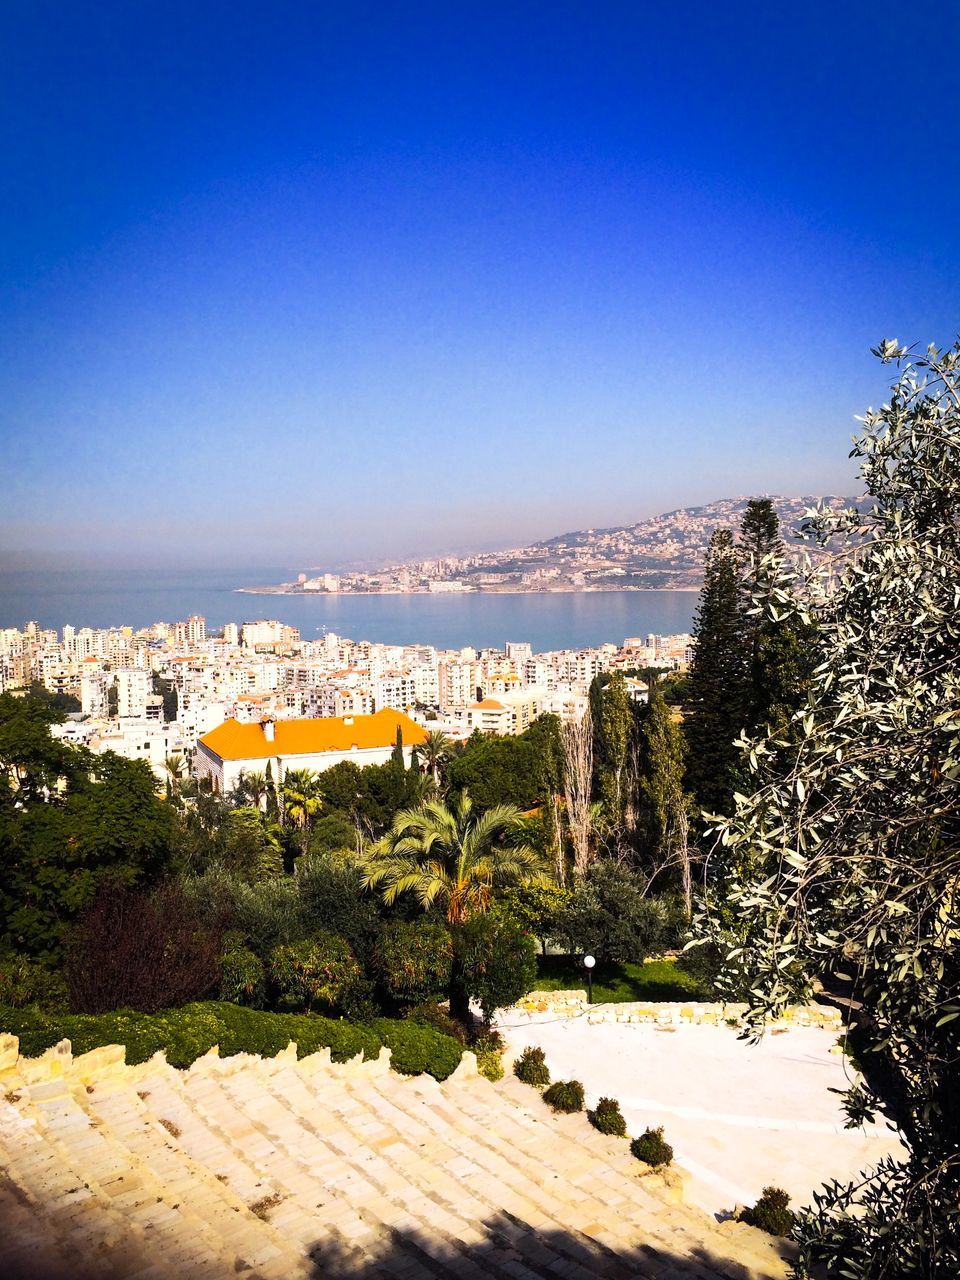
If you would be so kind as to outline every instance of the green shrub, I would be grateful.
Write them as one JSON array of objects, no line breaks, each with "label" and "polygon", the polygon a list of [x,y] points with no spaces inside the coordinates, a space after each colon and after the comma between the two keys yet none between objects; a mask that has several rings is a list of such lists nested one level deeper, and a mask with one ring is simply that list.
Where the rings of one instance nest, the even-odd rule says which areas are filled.
[{"label": "green shrub", "polygon": [[647,898],[647,886],[643,877],[611,859],[602,859],[593,865],[571,894],[566,906],[558,915],[556,926],[559,934],[567,940],[571,952],[581,954],[589,952],[607,962],[642,964],[646,957],[662,949],[666,914],[659,900]]},{"label": "green shrub", "polygon": [[565,1082],[556,1082],[548,1087],[543,1094],[544,1101],[555,1111],[559,1112],[572,1113],[582,1111],[584,1106],[584,1092],[582,1084],[578,1081],[572,1080]]},{"label": "green shrub", "polygon": [[395,1070],[404,1074],[429,1074],[440,1080],[446,1079],[458,1066],[462,1057],[462,1047],[457,1041],[436,1031],[432,1028],[408,1021],[377,1019],[371,1025],[383,1042],[391,1051],[391,1063]]},{"label": "green shrub", "polygon": [[229,893],[232,912],[238,928],[244,933],[246,944],[266,958],[280,946],[294,943],[306,937],[310,932],[298,881],[295,877],[281,876],[249,884],[235,876],[229,885],[217,885],[218,892]]},{"label": "green shrub", "polygon": [[[295,867],[295,878],[307,936],[321,930],[346,938],[354,953],[363,964],[369,963],[381,930],[381,923],[375,899],[362,893],[360,873],[355,857],[343,851],[319,854],[312,851],[308,856],[298,858]],[[346,833],[342,828],[345,815],[331,814],[317,820],[311,835],[311,851],[322,827],[329,829],[339,828],[331,838],[341,840]],[[346,820],[346,828],[349,832],[348,844],[354,844],[355,832],[352,823]],[[336,844],[334,848],[341,851],[341,844]]]},{"label": "green shrub", "polygon": [[221,1000],[260,1009],[265,1002],[266,990],[266,977],[262,959],[248,948],[238,945],[220,957],[220,979],[219,994]]},{"label": "green shrub", "polygon": [[275,948],[270,957],[270,975],[278,995],[278,1004],[289,1009],[311,1009],[315,1004],[331,1011],[341,1007],[345,997],[360,981],[362,973],[346,940],[332,934],[321,932],[309,939],[281,945]]},{"label": "green shrub", "polygon": [[466,1032],[463,1026],[449,1015],[448,1011],[436,1003],[427,1001],[408,1010],[404,1015],[407,1020],[431,1027],[445,1035],[450,1036],[466,1046]]},{"label": "green shrub", "polygon": [[485,1078],[493,1082],[499,1081],[505,1075],[502,1059],[505,1045],[502,1036],[495,1030],[486,1030],[476,1036],[470,1046],[476,1056],[478,1072]]},{"label": "green shrub", "polygon": [[532,989],[536,981],[536,942],[512,917],[495,912],[477,915],[456,929],[454,944],[468,993],[480,1003],[485,1020],[489,1021],[496,1010],[513,1005]]},{"label": "green shrub", "polygon": [[496,1082],[504,1078],[504,1069],[501,1050],[485,1048],[487,1049],[476,1049],[477,1067],[479,1074],[491,1082]]},{"label": "green shrub", "polygon": [[642,1135],[632,1140],[630,1144],[631,1155],[654,1168],[658,1168],[669,1164],[673,1158],[673,1147],[664,1140],[662,1126],[655,1129],[647,1128]]},{"label": "green shrub", "polygon": [[227,1005],[218,1006],[222,1027],[221,1052],[225,1057],[243,1051],[272,1057],[285,1048],[291,1041],[297,1044],[298,1057],[303,1057],[329,1047],[334,1061],[345,1061],[361,1053],[367,1058],[376,1057],[382,1044],[381,1038],[371,1027],[313,1014],[279,1014]]},{"label": "green shrub", "polygon": [[608,1135],[626,1137],[626,1122],[621,1112],[619,1102],[615,1099],[607,1097],[601,1097],[598,1102],[596,1108],[587,1112],[589,1122],[600,1132]]},{"label": "green shrub", "polygon": [[385,926],[374,948],[373,969],[384,990],[394,1000],[420,1005],[431,997],[443,994],[448,987],[452,954],[452,943],[449,931],[441,924],[399,921]]},{"label": "green shrub", "polygon": [[550,1084],[550,1073],[545,1061],[544,1051],[539,1047],[527,1046],[515,1061],[513,1065],[514,1074],[523,1082],[536,1087],[543,1087]]},{"label": "green shrub", "polygon": [[67,1010],[67,991],[66,984],[61,974],[27,957],[15,955],[9,955],[0,959],[0,1005],[21,1008],[33,1005],[52,1011]]},{"label": "green shrub", "polygon": [[754,1206],[745,1210],[741,1215],[741,1220],[772,1235],[787,1237],[791,1234],[795,1220],[795,1214],[788,1208],[789,1196],[785,1190],[768,1185]]}]

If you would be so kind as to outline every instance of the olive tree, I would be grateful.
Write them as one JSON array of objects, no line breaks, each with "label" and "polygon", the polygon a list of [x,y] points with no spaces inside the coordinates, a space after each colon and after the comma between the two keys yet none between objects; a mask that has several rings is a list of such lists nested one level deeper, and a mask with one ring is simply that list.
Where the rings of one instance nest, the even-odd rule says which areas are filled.
[{"label": "olive tree", "polygon": [[822,988],[849,1011],[849,1039],[861,1074],[844,1098],[851,1126],[881,1114],[897,1127],[908,1150],[905,1159],[887,1159],[852,1185],[828,1184],[798,1220],[799,1276],[818,1266],[855,1280],[960,1276],[960,632],[960,346],[919,356],[887,340],[873,353],[901,367],[888,404],[866,415],[854,449],[872,506],[862,511],[813,513],[809,531],[832,553],[812,569],[780,570],[780,587],[767,597],[771,613],[795,612],[802,622],[817,621],[818,667],[788,731],[741,742],[751,773],[751,794],[737,796],[734,815],[716,820],[717,844],[708,861],[705,919],[729,947],[730,982],[746,981],[756,1033],[765,1016]]}]

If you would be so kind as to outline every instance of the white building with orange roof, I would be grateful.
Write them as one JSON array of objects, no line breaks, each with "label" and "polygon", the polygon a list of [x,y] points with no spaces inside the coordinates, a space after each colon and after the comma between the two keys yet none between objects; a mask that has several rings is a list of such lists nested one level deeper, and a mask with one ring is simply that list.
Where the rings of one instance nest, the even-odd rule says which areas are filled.
[{"label": "white building with orange roof", "polygon": [[409,767],[414,747],[425,741],[426,731],[402,712],[386,709],[370,715],[279,720],[267,719],[260,723],[243,724],[235,719],[228,720],[199,740],[193,760],[194,777],[210,779],[215,791],[228,792],[235,787],[242,774],[265,771],[269,763],[275,781],[280,783],[288,769],[307,769],[323,771],[343,761],[351,761],[361,767],[384,763],[389,760],[400,735],[405,764]]}]

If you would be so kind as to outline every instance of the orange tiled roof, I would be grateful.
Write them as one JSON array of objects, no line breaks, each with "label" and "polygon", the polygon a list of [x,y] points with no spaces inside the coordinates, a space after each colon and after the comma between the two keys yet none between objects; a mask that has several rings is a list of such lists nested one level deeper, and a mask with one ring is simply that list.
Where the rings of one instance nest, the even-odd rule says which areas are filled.
[{"label": "orange tiled roof", "polygon": [[478,710],[505,710],[503,704],[491,698],[484,698],[483,700],[472,704],[471,709]]},{"label": "orange tiled roof", "polygon": [[426,740],[426,732],[407,715],[386,708],[374,714],[339,717],[281,719],[274,722],[275,740],[268,743],[262,724],[256,723],[241,723],[232,718],[199,739],[200,743],[222,760],[266,759],[277,756],[311,755],[326,752],[394,746],[399,725],[404,746],[418,745]]}]

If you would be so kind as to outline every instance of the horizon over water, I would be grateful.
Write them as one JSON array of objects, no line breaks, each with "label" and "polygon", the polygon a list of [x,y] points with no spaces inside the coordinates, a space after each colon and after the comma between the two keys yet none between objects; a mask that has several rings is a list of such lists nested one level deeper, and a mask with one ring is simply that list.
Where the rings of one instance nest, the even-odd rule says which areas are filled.
[{"label": "horizon over water", "polygon": [[313,639],[325,629],[355,640],[397,644],[425,643],[439,648],[502,647],[508,641],[530,641],[535,651],[588,647],[648,633],[671,634],[689,631],[698,596],[693,592],[659,591],[513,594],[501,593],[311,596],[255,595],[236,592],[237,587],[290,580],[296,573],[288,568],[274,571],[224,570],[0,570],[0,626],[21,629],[28,620],[37,620],[44,628],[131,626],[136,630],[160,621],[173,622],[197,613],[205,617],[210,631],[219,631],[225,623],[274,618],[299,628],[304,640]]}]

